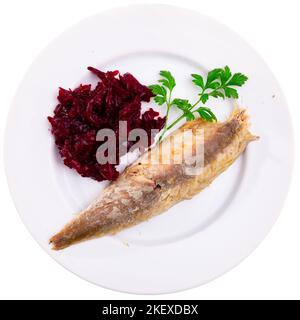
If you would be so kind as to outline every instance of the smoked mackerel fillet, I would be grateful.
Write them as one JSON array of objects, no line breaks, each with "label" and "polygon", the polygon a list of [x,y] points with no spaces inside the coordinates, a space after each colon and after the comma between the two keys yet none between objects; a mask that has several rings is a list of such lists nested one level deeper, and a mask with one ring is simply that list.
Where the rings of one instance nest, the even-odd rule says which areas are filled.
[{"label": "smoked mackerel fillet", "polygon": [[[249,123],[245,110],[236,109],[225,122],[209,122],[198,119],[186,123],[167,137],[159,144],[144,154],[121,174],[118,179],[105,188],[97,199],[75,217],[60,231],[49,240],[54,250],[62,249],[81,241],[114,233],[142,222],[167,210],[178,202],[191,198],[206,187],[241,155],[250,141],[258,139],[248,131]],[[186,131],[191,132],[196,136],[200,132],[203,136],[201,147],[196,147],[198,139],[182,139],[182,143],[172,144],[172,141],[180,141]],[[179,163],[173,160],[181,154],[186,147],[190,153],[185,151],[184,162]],[[191,164],[197,156],[196,152],[201,152],[202,162]],[[197,170],[196,174],[191,174],[191,170]],[[147,161],[151,153],[151,162]],[[166,164],[166,159],[170,160]]]}]

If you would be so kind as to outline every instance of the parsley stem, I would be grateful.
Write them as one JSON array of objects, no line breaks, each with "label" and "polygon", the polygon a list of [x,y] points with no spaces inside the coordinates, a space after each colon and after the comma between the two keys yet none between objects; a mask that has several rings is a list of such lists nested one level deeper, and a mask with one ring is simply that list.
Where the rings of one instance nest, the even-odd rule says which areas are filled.
[{"label": "parsley stem", "polygon": [[201,99],[203,94],[202,92],[199,98],[192,106],[191,110],[201,102]]},{"label": "parsley stem", "polygon": [[[168,126],[165,126],[165,129],[162,135],[161,134],[161,139],[164,134],[165,132],[166,131],[172,128],[173,127],[186,116],[183,114],[174,121]],[[201,101],[202,95],[204,94],[204,90],[200,95],[200,98],[193,104],[191,109],[189,110],[192,112],[193,112],[192,109],[198,105]],[[169,107],[168,105],[167,114],[168,116]],[[167,117],[166,124],[168,119]]]},{"label": "parsley stem", "polygon": [[168,119],[171,105],[171,98],[172,90],[170,90],[170,93],[167,101],[167,105],[166,120],[163,130],[163,131],[159,138],[159,142],[161,141],[164,135],[168,129],[167,126]]},{"label": "parsley stem", "polygon": [[184,113],[183,115],[182,115],[179,117],[168,126],[166,130],[168,130],[175,126],[177,123],[185,117]]}]

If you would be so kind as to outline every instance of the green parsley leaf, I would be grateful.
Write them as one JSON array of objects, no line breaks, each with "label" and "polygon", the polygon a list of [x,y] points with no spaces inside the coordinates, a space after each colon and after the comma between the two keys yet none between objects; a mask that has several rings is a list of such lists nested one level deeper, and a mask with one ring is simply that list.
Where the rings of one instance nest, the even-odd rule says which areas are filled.
[{"label": "green parsley leaf", "polygon": [[186,111],[184,114],[185,117],[187,121],[191,121],[195,119],[195,118],[194,114],[190,111]]},{"label": "green parsley leaf", "polygon": [[202,88],[203,90],[204,88],[204,81],[202,76],[197,74],[192,74],[191,76],[195,79],[193,80],[192,80],[194,84]]},{"label": "green parsley leaf", "polygon": [[163,86],[157,85],[150,85],[149,88],[155,96],[156,95],[160,95],[165,97],[167,95],[167,91],[166,90]]},{"label": "green parsley leaf", "polygon": [[219,78],[219,76],[222,71],[222,69],[221,68],[218,68],[214,69],[209,72],[208,73],[207,78],[206,87],[211,83]]},{"label": "green parsley leaf", "polygon": [[155,98],[154,96],[154,100],[158,105],[162,105],[166,102],[166,98],[162,96],[156,96]]},{"label": "green parsley leaf", "polygon": [[188,100],[184,99],[179,99],[177,98],[172,101],[172,105],[176,106],[178,108],[182,111],[183,111],[183,115],[186,119],[188,121],[194,120],[196,118],[190,110],[192,109],[192,105],[190,104]]},{"label": "green parsley leaf", "polygon": [[194,84],[201,87],[202,90],[199,94],[200,97],[196,104],[201,102],[205,105],[210,97],[219,98],[219,97],[225,99],[225,97],[230,98],[237,99],[239,96],[237,90],[231,87],[237,86],[240,87],[249,79],[241,73],[232,74],[230,69],[227,65],[223,68],[218,68],[211,70],[207,75],[207,79],[205,83],[202,76],[196,74],[192,74]]},{"label": "green parsley leaf", "polygon": [[221,98],[225,99],[225,96],[222,92],[218,91],[214,91],[216,92],[211,92],[210,95],[211,96],[215,98],[221,97]]},{"label": "green parsley leaf", "polygon": [[207,121],[212,122],[217,121],[217,119],[213,112],[208,108],[206,107],[201,107],[194,111],[197,112],[198,112],[201,118]]},{"label": "green parsley leaf", "polygon": [[176,85],[176,84],[175,80],[170,71],[169,71],[164,70],[160,71],[160,77],[161,75],[164,79],[159,80],[162,84],[170,90],[174,90],[173,89]]},{"label": "green parsley leaf", "polygon": [[202,94],[200,98],[200,100],[204,105],[206,103],[209,98],[209,95],[207,94]]},{"label": "green parsley leaf", "polygon": [[179,99],[177,98],[172,101],[172,105],[174,105],[178,107],[179,109],[184,110],[188,110],[192,108],[192,106],[189,102],[188,100],[184,99]]},{"label": "green parsley leaf", "polygon": [[237,86],[241,87],[248,79],[249,78],[241,73],[237,73],[233,75],[233,76],[226,85],[229,86]]},{"label": "green parsley leaf", "polygon": [[220,75],[221,83],[224,84],[230,79],[231,75],[232,75],[229,67],[227,66],[225,66],[224,70],[221,71]]},{"label": "green parsley leaf", "polygon": [[217,81],[216,81],[214,82],[213,82],[207,85],[206,88],[207,89],[215,89],[219,88],[221,84]]},{"label": "green parsley leaf", "polygon": [[158,85],[150,85],[149,88],[152,92],[155,95],[154,100],[158,105],[161,105],[165,103],[167,99],[167,93],[166,89],[162,86]]},{"label": "green parsley leaf", "polygon": [[231,98],[236,99],[239,97],[237,90],[229,87],[225,87],[224,89],[225,95],[227,98]]}]

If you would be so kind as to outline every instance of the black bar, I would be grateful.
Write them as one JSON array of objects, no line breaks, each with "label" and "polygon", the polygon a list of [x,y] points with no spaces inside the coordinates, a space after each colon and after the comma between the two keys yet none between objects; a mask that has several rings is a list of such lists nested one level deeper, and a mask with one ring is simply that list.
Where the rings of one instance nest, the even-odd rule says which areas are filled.
[{"label": "black bar", "polygon": [[47,300],[34,301],[30,300],[9,300],[5,301],[0,301],[1,315],[7,314],[11,318],[18,317],[33,319],[42,319],[46,316],[55,320],[66,319],[94,320],[109,319],[209,319],[217,317],[236,319],[244,319],[250,317],[253,319],[274,315],[278,316],[280,311],[284,311],[285,319],[289,313],[294,314],[298,314],[298,301],[283,301],[286,302],[291,302],[287,308],[281,301],[248,301],[244,300],[238,301],[229,301],[219,300],[217,301],[207,300],[202,301],[196,300],[113,300],[91,301],[85,300]]}]

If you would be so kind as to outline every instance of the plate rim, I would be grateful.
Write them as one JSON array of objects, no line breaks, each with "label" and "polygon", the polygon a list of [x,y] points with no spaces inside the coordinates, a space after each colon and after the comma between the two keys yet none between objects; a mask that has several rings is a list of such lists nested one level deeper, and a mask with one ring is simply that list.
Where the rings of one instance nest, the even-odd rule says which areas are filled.
[{"label": "plate rim", "polygon": [[70,31],[76,26],[104,13],[112,12],[116,10],[122,10],[125,8],[132,8],[159,7],[173,8],[191,12],[200,16],[203,16],[216,23],[229,31],[249,46],[264,63],[277,84],[286,107],[287,117],[289,122],[290,136],[292,140],[290,146],[289,168],[288,185],[285,191],[284,199],[278,211],[277,215],[269,229],[260,240],[256,246],[245,256],[237,261],[238,262],[217,275],[194,285],[169,291],[165,290],[161,292],[135,292],[114,288],[97,283],[75,272],[62,263],[53,255],[49,254],[53,259],[66,269],[70,271],[77,276],[89,282],[101,287],[114,291],[125,293],[141,295],[153,295],[173,293],[197,287],[218,278],[233,269],[251,255],[251,253],[255,250],[271,231],[283,208],[290,190],[291,180],[294,168],[295,156],[295,149],[293,124],[287,100],[282,90],[279,82],[266,62],[263,58],[248,41],[244,40],[237,32],[221,22],[207,15],[203,14],[199,11],[186,8],[182,6],[162,4],[130,4],[132,5],[116,6],[98,12],[79,20],[67,28],[55,38],[51,40],[45,48],[39,53],[28,67],[17,88],[8,112],[6,118],[6,124],[4,134],[4,166],[6,179],[13,202],[22,221],[28,231],[41,248],[48,253],[32,232],[29,226],[22,215],[20,205],[17,200],[15,194],[8,171],[9,163],[7,148],[8,134],[8,128],[13,119],[13,115],[17,110],[13,107],[20,88],[25,78],[30,71],[32,66],[35,62],[43,53],[47,51],[48,47],[54,44],[57,40]]}]

